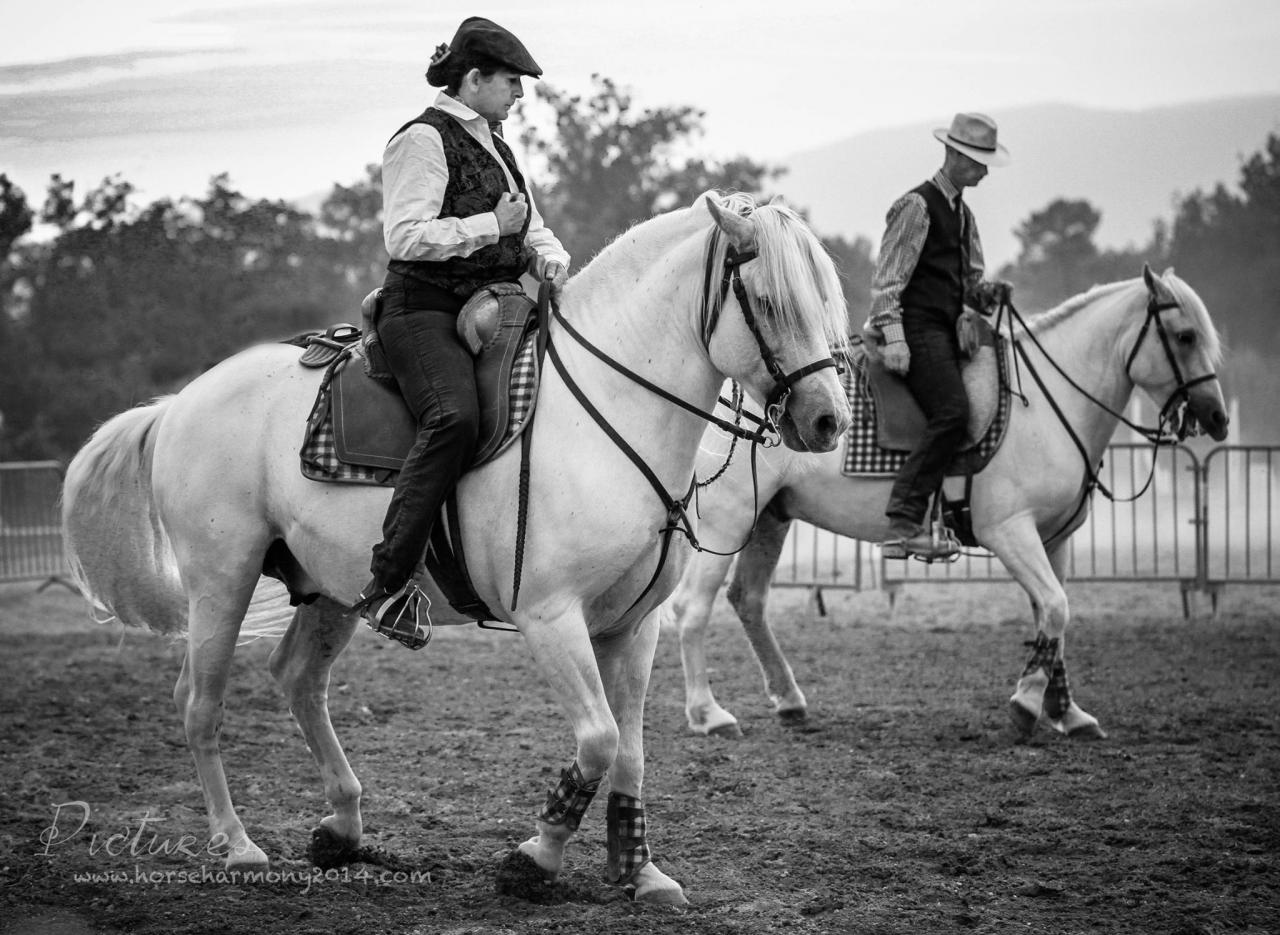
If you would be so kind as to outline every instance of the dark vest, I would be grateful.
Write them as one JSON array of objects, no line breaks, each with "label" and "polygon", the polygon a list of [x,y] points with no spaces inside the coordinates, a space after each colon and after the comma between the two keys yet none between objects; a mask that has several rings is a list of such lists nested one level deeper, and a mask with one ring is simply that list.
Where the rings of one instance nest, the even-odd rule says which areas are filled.
[{"label": "dark vest", "polygon": [[941,191],[929,180],[912,190],[924,198],[929,218],[929,227],[921,253],[912,275],[901,295],[901,305],[905,311],[912,308],[942,311],[954,319],[959,316],[963,306],[964,271],[968,265],[968,239],[962,228],[964,208],[957,212]]},{"label": "dark vest", "polygon": [[[405,124],[391,139],[418,123],[434,127],[440,134],[448,171],[448,180],[438,216],[463,218],[492,211],[501,196],[509,190],[505,175],[490,153],[452,116],[429,106],[423,114]],[[465,298],[469,297],[483,285],[496,282],[515,282],[526,269],[524,242],[529,220],[528,215],[520,233],[502,236],[496,243],[480,247],[468,256],[456,256],[440,261],[390,260],[388,270]],[[509,148],[495,132],[494,144],[521,192],[527,196],[526,183]]]}]

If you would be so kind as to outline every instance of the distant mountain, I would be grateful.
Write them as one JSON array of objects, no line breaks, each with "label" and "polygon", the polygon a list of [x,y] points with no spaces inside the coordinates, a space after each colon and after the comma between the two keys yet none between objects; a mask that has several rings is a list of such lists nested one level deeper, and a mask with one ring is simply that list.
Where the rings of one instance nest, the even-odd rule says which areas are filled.
[{"label": "distant mountain", "polygon": [[[1053,104],[990,111],[1013,158],[1010,166],[997,169],[966,197],[977,215],[990,268],[1015,259],[1019,247],[1012,231],[1033,212],[1059,197],[1087,200],[1103,214],[1095,240],[1101,248],[1148,244],[1155,220],[1171,220],[1176,198],[1223,183],[1235,187],[1243,159],[1261,150],[1269,133],[1280,133],[1280,94],[1219,100],[1134,111],[1112,111]],[[877,252],[887,209],[895,197],[931,175],[941,164],[942,146],[932,138],[931,129],[949,124],[950,113],[929,123],[863,133],[783,160],[789,171],[780,181],[779,189],[791,204],[808,208],[814,228],[823,235],[869,236]]]}]

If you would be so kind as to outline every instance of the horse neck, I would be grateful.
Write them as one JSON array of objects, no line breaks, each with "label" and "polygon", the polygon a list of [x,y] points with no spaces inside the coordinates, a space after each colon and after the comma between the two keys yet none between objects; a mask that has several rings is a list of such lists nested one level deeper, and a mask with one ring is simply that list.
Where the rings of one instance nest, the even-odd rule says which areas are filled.
[{"label": "horse neck", "polygon": [[[1123,412],[1133,393],[1134,385],[1125,370],[1126,355],[1133,339],[1129,336],[1135,322],[1129,305],[1136,300],[1132,290],[1125,289],[1101,295],[1094,301],[1080,305],[1047,328],[1035,331],[1035,336],[1066,374],[1079,386],[1113,412]],[[1092,456],[1099,458],[1113,435],[1118,419],[1075,389],[1039,354],[1032,350],[1032,358],[1039,373],[1059,407]],[[1032,342],[1023,338],[1024,348]]]},{"label": "horse neck", "polygon": [[[702,286],[705,234],[687,218],[663,216],[625,232],[573,279],[565,295],[564,316],[586,339],[618,363],[681,400],[709,413],[725,378],[715,370],[701,342],[698,315]],[[673,484],[687,481],[706,422],[661,397],[605,364],[566,333],[553,330],[553,338],[570,374],[609,422],[635,443],[659,475]]]}]

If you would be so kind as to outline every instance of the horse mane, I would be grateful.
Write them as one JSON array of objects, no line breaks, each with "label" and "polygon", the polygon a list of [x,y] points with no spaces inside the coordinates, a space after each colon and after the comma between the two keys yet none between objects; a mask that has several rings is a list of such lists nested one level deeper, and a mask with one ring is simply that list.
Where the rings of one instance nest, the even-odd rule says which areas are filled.
[{"label": "horse mane", "polygon": [[[767,296],[777,323],[785,330],[820,330],[829,345],[836,346],[846,342],[849,328],[847,306],[838,272],[828,251],[801,216],[792,209],[778,202],[758,204],[750,193],[732,192],[720,197],[720,207],[752,219],[755,228],[758,267],[757,280],[762,295]],[[727,246],[726,238],[718,236],[715,240],[715,252],[709,259],[712,269],[722,269]]]},{"label": "horse mane", "polygon": [[[1027,328],[1034,334],[1041,334],[1070,317],[1083,308],[1139,285],[1145,295],[1146,286],[1141,277],[1095,285],[1086,291],[1070,298],[1055,307],[1026,319]],[[1182,309],[1195,321],[1198,330],[1203,335],[1209,359],[1216,365],[1221,363],[1222,357],[1221,339],[1202,300],[1186,283],[1169,270],[1158,279],[1171,290]]]}]

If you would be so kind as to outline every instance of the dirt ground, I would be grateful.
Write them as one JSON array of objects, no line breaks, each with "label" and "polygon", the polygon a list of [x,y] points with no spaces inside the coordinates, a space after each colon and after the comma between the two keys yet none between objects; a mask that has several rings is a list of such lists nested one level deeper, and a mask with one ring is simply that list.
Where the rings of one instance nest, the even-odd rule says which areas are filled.
[{"label": "dirt ground", "polygon": [[1029,743],[1015,743],[1004,709],[1031,635],[1021,594],[1010,584],[909,586],[891,618],[884,594],[827,595],[828,617],[818,617],[804,591],[774,592],[776,628],[811,703],[808,723],[787,728],[772,716],[744,637],[722,599],[709,644],[716,695],[742,720],[741,740],[696,738],[684,728],[682,679],[675,633],[663,634],[648,703],[646,802],[654,858],[687,888],[688,909],[639,907],[599,880],[605,863],[603,790],[584,820],[558,900],[538,904],[495,894],[496,862],[532,831],[532,818],[574,748],[567,726],[517,636],[471,628],[441,629],[429,649],[415,655],[363,631],[335,669],[332,716],[363,787],[369,861],[323,875],[306,860],[310,829],[327,810],[312,761],[266,669],[267,642],[240,649],[229,690],[223,750],[233,795],[250,833],[272,858],[273,879],[218,882],[219,861],[198,855],[205,831],[201,793],[170,696],[183,645],[143,633],[90,624],[82,602],[62,588],[0,587],[0,931],[7,933],[485,933],[528,932],[753,933],[1163,933],[1173,935],[1280,932],[1280,731],[1276,589],[1229,589],[1218,620],[1183,618],[1176,588],[1076,585],[1067,656],[1076,697],[1111,734],[1106,741],[1077,743],[1041,730]]}]

